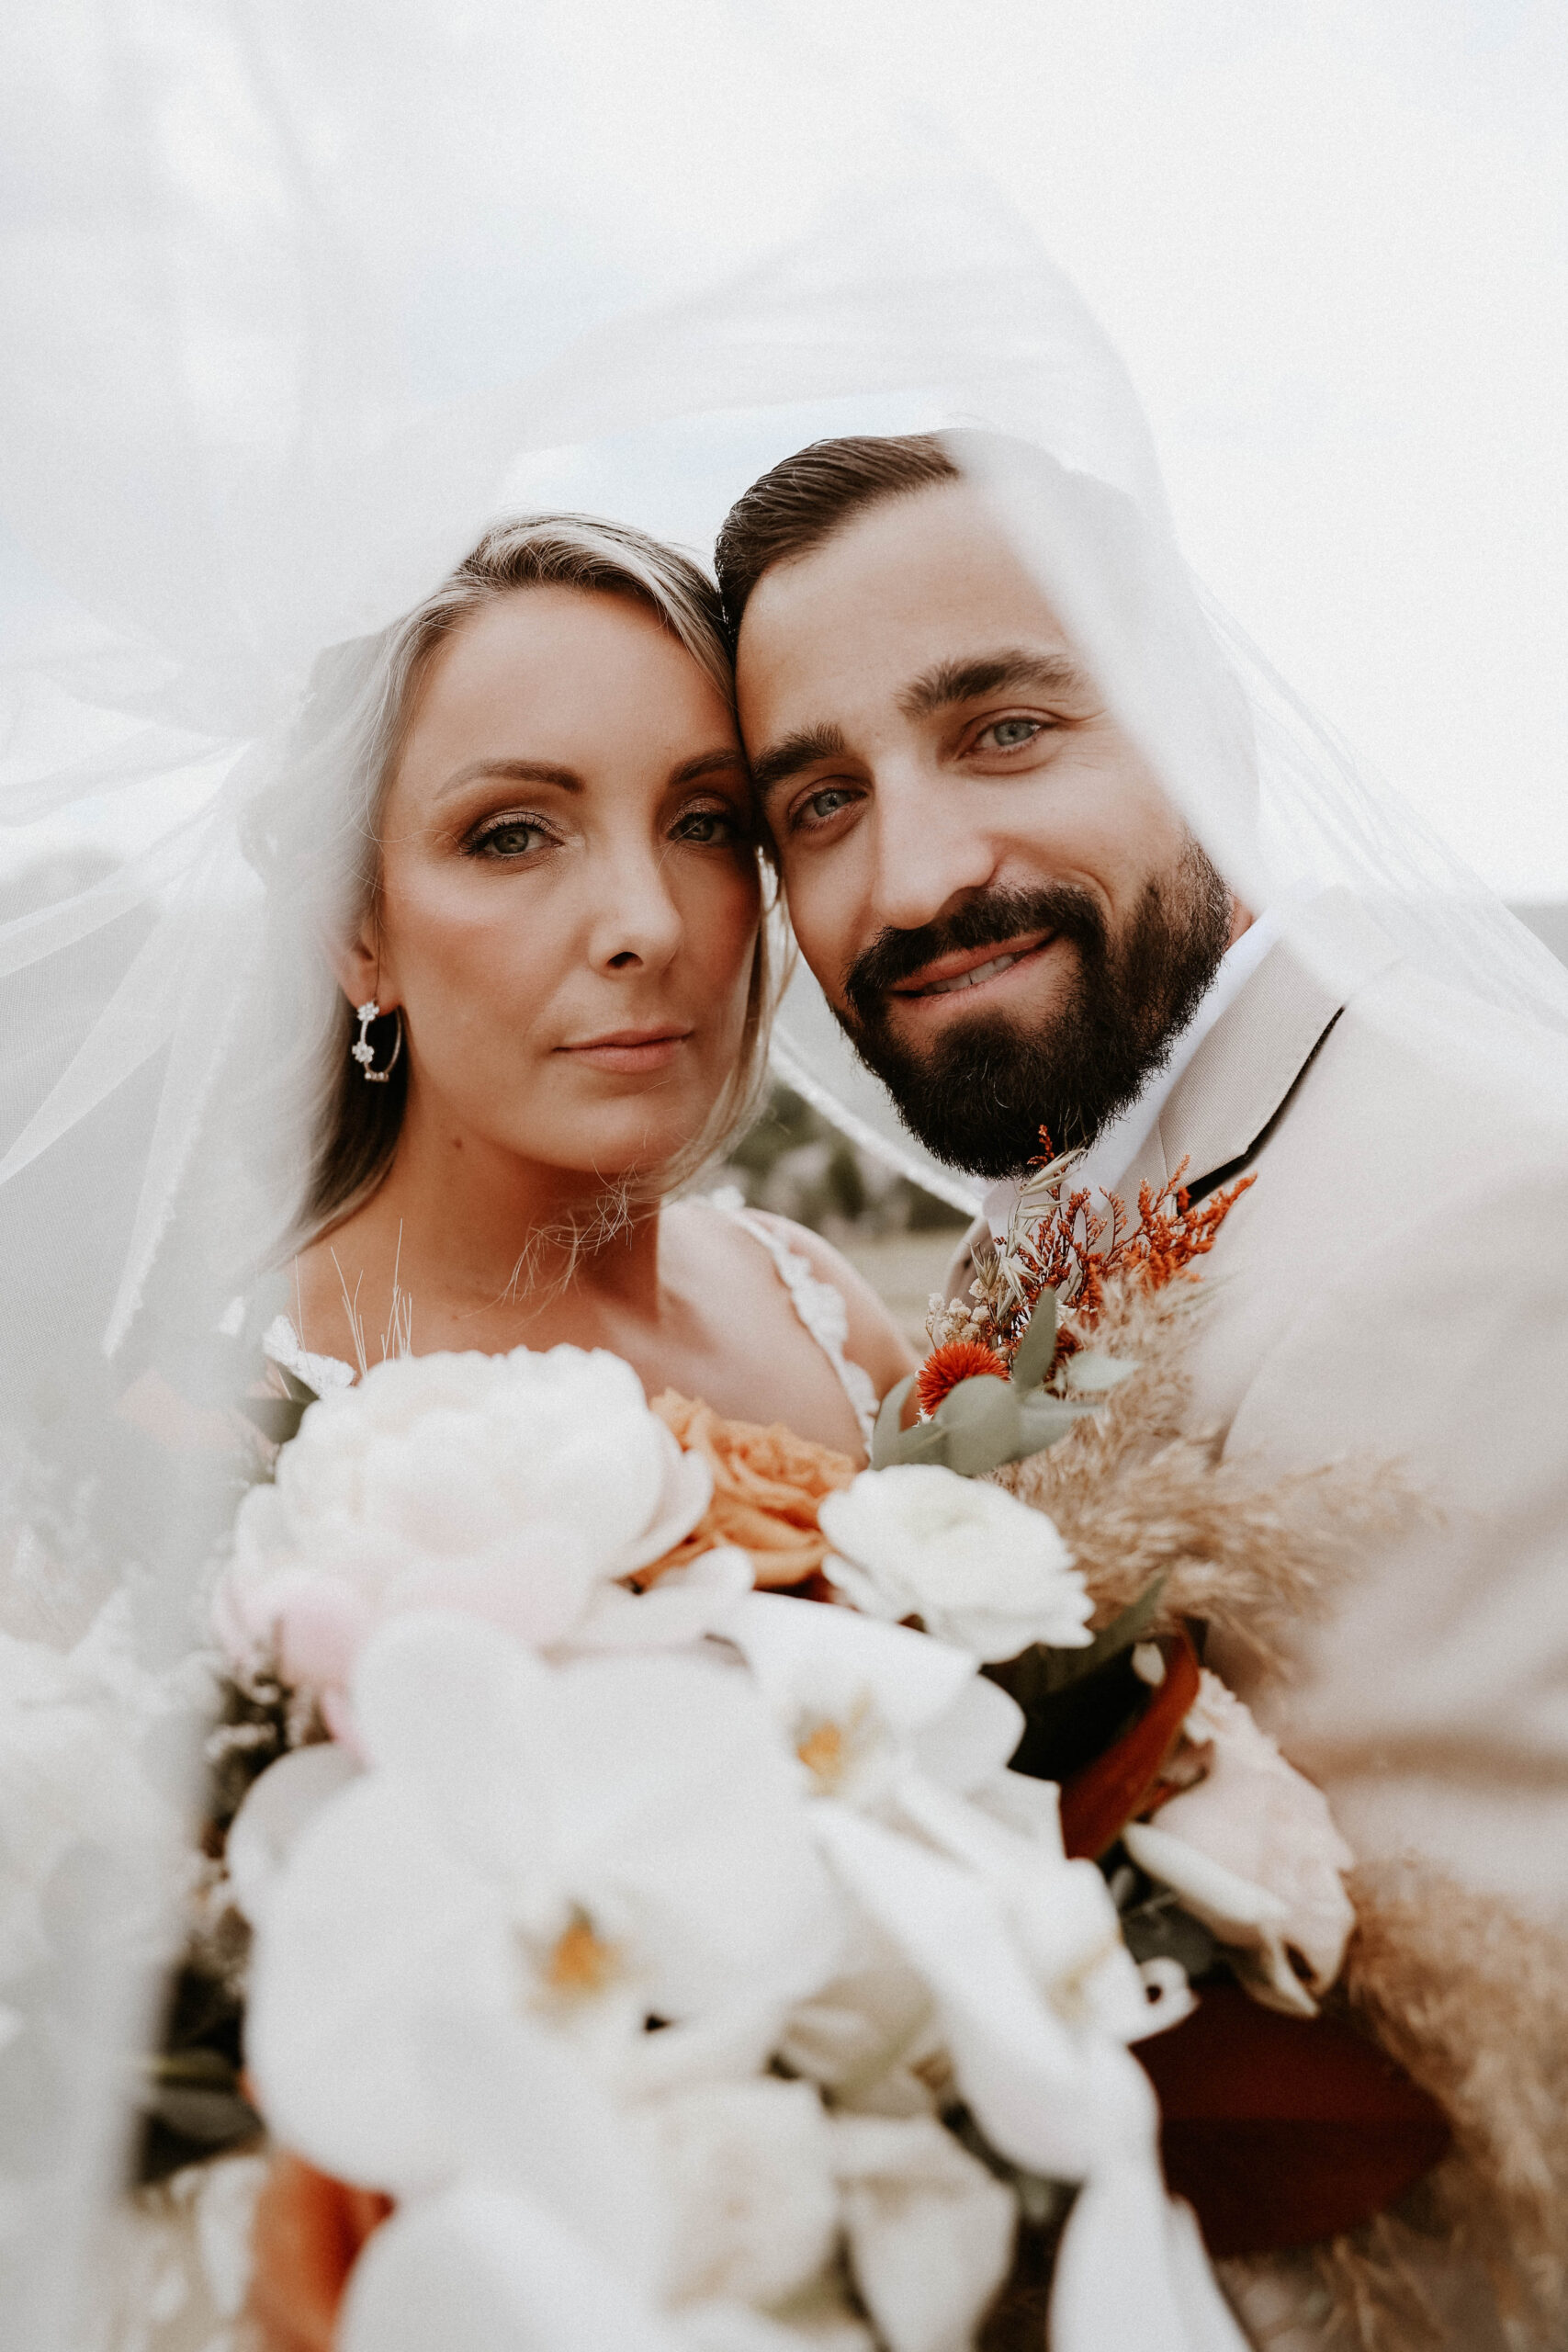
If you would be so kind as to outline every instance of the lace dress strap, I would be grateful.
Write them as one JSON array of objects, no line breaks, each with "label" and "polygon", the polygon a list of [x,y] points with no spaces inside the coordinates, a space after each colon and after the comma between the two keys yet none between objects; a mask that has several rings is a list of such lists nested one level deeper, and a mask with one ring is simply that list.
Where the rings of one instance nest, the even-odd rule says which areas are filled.
[{"label": "lace dress strap", "polygon": [[818,1278],[807,1258],[795,1250],[768,1224],[747,1209],[739,1189],[728,1187],[705,1196],[706,1204],[746,1230],[763,1247],[773,1261],[800,1322],[827,1356],[849,1398],[868,1455],[878,1408],[876,1392],[869,1373],[847,1355],[848,1307],[842,1293],[832,1283]]},{"label": "lace dress strap", "polygon": [[321,1396],[330,1390],[352,1387],[357,1375],[354,1366],[339,1359],[304,1350],[288,1315],[280,1312],[267,1328],[261,1343],[265,1359],[289,1372]]}]

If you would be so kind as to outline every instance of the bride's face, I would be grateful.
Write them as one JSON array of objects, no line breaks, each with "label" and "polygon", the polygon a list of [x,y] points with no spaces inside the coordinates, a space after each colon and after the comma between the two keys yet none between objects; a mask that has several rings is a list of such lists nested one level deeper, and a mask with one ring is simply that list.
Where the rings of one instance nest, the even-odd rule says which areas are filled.
[{"label": "bride's face", "polygon": [[384,1011],[401,1007],[411,1066],[411,1105],[454,1150],[487,1147],[558,1168],[612,1175],[660,1162],[699,1132],[740,1052],[760,898],[749,783],[732,717],[716,686],[650,612],[628,596],[534,585],[503,594],[461,623],[428,669],[383,808],[379,902],[365,940],[379,956],[376,989]]}]

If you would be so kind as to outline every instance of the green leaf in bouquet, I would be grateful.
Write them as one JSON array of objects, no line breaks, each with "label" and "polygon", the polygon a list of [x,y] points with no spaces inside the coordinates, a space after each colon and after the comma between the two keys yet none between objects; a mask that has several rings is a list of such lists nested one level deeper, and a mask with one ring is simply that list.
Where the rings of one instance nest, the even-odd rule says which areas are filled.
[{"label": "green leaf in bouquet", "polygon": [[1193,1982],[1206,1976],[1222,1960],[1218,1940],[1204,1925],[1179,1905],[1168,1890],[1157,1893],[1121,1913],[1122,1939],[1135,1962],[1157,1958],[1175,1959]]},{"label": "green leaf in bouquet", "polygon": [[1058,1299],[1055,1288],[1043,1289],[1014,1351],[1010,1377],[1014,1388],[1026,1394],[1041,1386],[1048,1375],[1055,1357],[1057,1340]]},{"label": "green leaf in bouquet", "polygon": [[1021,1404],[1019,1420],[1019,1442],[1013,1452],[999,1458],[1005,1460],[1020,1459],[1050,1447],[1066,1434],[1080,1419],[1099,1409],[1099,1399],[1074,1401],[1042,1394],[1025,1398]]},{"label": "green leaf in bouquet", "polygon": [[1060,1648],[1034,1645],[1013,1659],[982,1667],[981,1671],[1015,1699],[1025,1717],[1025,1732],[1011,1760],[1011,1769],[1033,1777],[1060,1780],[1098,1756],[1134,1720],[1148,1698],[1148,1689],[1133,1669],[1130,1654],[1155,1623],[1166,1578],[1163,1571],[1084,1648]]},{"label": "green leaf in bouquet", "polygon": [[281,1448],[296,1436],[306,1411],[317,1399],[317,1392],[282,1366],[274,1366],[283,1380],[286,1395],[279,1396],[253,1397],[243,1401],[242,1409],[268,1440]]},{"label": "green leaf in bouquet", "polygon": [[986,1374],[959,1382],[942,1398],[932,1417],[906,1430],[899,1426],[915,1375],[908,1375],[889,1393],[879,1412],[871,1447],[872,1466],[877,1470],[910,1463],[936,1464],[964,1476],[978,1476],[1008,1462],[1039,1452],[1058,1441],[1084,1415],[1098,1409],[1097,1400],[1076,1401],[1021,1391],[1010,1382]]},{"label": "green leaf in bouquet", "polygon": [[[915,1385],[917,1375],[910,1373],[890,1389],[883,1400],[874,1423],[870,1451],[871,1466],[875,1469],[886,1468],[897,1461],[913,1458],[904,1447],[904,1441],[917,1434],[916,1429],[906,1432],[901,1427],[901,1418],[906,1402]],[[917,1425],[917,1429],[931,1425]]]},{"label": "green leaf in bouquet", "polygon": [[1068,1359],[1065,1370],[1066,1385],[1070,1391],[1084,1395],[1100,1396],[1108,1393],[1128,1379],[1137,1368],[1134,1363],[1116,1358],[1101,1350],[1085,1350]]},{"label": "green leaf in bouquet", "polygon": [[941,1458],[956,1474],[973,1478],[1014,1457],[1021,1441],[1019,1399],[1007,1383],[985,1374],[960,1382],[943,1397],[930,1425],[942,1432],[943,1449]]}]

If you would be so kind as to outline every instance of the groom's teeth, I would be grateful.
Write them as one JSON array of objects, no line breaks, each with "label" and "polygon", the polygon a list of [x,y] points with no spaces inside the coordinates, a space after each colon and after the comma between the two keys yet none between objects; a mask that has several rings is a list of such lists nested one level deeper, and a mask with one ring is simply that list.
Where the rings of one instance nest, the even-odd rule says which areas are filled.
[{"label": "groom's teeth", "polygon": [[951,992],[971,987],[1009,967],[1019,960],[1025,951],[1017,951],[998,957],[950,979],[932,984],[921,992],[929,995]]}]

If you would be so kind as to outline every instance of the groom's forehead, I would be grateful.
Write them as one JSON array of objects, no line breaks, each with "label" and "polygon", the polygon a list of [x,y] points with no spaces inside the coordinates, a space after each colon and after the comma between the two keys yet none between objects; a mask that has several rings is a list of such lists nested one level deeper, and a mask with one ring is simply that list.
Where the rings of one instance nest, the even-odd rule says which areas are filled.
[{"label": "groom's forehead", "polygon": [[810,740],[823,739],[818,757],[847,747],[843,731],[867,725],[926,720],[954,705],[993,694],[1036,694],[1082,703],[1095,697],[1091,683],[1043,593],[972,491],[958,485],[875,505],[813,549],[762,574],[745,610],[738,650],[738,688],[742,726],[761,788],[801,766]]}]

